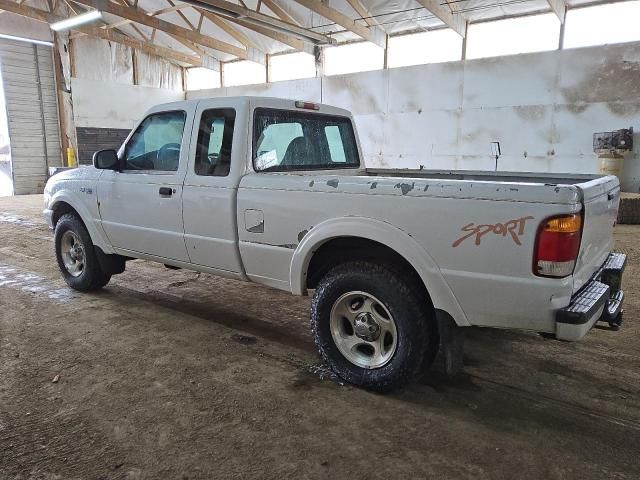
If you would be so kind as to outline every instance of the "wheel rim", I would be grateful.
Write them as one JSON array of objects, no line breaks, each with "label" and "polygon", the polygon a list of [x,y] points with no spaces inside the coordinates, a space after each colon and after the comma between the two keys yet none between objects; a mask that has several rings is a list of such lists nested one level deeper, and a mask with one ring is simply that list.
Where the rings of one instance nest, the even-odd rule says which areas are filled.
[{"label": "wheel rim", "polygon": [[81,275],[84,269],[86,256],[84,246],[78,235],[72,231],[66,231],[62,236],[60,244],[60,252],[65,268],[70,275],[74,277],[77,277]]},{"label": "wheel rim", "polygon": [[338,349],[347,360],[357,366],[369,369],[379,368],[387,364],[394,355],[397,345],[397,330],[395,321],[383,303],[374,296],[368,293],[360,291],[353,291],[344,294],[336,300],[332,308],[330,319],[330,328],[332,337]]}]

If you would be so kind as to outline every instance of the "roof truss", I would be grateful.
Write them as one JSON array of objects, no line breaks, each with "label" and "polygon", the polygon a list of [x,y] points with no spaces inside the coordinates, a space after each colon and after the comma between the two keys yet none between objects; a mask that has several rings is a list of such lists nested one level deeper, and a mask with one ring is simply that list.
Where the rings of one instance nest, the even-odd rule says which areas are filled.
[{"label": "roof truss", "polygon": [[143,25],[151,27],[175,37],[197,44],[244,59],[250,58],[246,49],[236,46],[186,28],[149,15],[137,8],[122,6],[106,0],[72,0],[76,3],[91,7],[99,10],[134,22]]},{"label": "roof truss", "polygon": [[[194,66],[200,66],[213,67],[216,62],[210,58],[202,58],[197,56],[185,54],[171,49],[140,40],[135,39],[112,30],[104,30],[98,27],[92,26],[78,26],[73,29],[85,34],[131,47],[150,54],[160,56],[176,62]],[[28,18],[49,24],[64,20],[64,17],[59,16],[47,11],[19,4],[11,0],[0,0],[0,9]]]},{"label": "roof truss", "polygon": [[313,11],[348,30],[362,38],[384,48],[386,34],[382,29],[376,26],[372,27],[363,26],[339,11],[325,4],[320,0],[294,0],[299,4]]},{"label": "roof truss", "polygon": [[457,9],[457,4],[452,2],[447,1],[445,6],[441,4],[440,0],[417,0],[417,1],[450,28],[464,38],[466,34],[466,21],[462,15],[454,13]]}]

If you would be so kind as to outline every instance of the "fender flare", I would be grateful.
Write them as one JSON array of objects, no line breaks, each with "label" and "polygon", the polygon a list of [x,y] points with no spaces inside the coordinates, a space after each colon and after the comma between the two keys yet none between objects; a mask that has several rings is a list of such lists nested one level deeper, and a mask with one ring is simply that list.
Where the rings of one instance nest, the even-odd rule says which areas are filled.
[{"label": "fender flare", "polygon": [[302,295],[306,293],[306,281],[308,267],[315,252],[326,242],[339,237],[357,237],[375,241],[387,246],[400,255],[412,265],[419,275],[431,297],[434,307],[438,310],[443,310],[450,314],[458,326],[471,326],[451,289],[445,280],[438,266],[428,252],[423,248],[406,232],[388,223],[371,218],[350,216],[327,220],[313,227],[304,237],[297,247],[293,255],[290,266],[290,287],[293,294]]},{"label": "fender flare", "polygon": [[77,212],[87,229],[94,245],[100,248],[106,254],[110,254],[114,253],[113,249],[105,234],[100,224],[100,220],[95,218],[92,214],[89,209],[79,197],[76,193],[66,189],[64,189],[55,193],[49,202],[50,209],[54,210],[57,204],[63,202],[68,204]]}]

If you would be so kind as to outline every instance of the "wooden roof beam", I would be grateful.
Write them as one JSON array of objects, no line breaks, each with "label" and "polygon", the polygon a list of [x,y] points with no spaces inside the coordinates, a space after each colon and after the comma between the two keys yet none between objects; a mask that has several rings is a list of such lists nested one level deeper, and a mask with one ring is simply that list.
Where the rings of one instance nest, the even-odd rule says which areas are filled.
[{"label": "wooden roof beam", "polygon": [[260,51],[265,54],[255,42],[241,31],[231,26],[225,19],[205,10],[197,8],[195,10],[235,39],[247,48],[253,48]]},{"label": "wooden roof beam", "polygon": [[454,14],[450,6],[441,5],[440,0],[417,0],[418,2],[450,28],[464,38],[466,33],[466,21],[461,14]]},{"label": "wooden roof beam", "polygon": [[[113,31],[85,25],[72,28],[87,35],[103,39],[108,41],[125,45],[150,54],[158,56],[177,62],[194,66],[205,66],[219,71],[219,65],[210,57],[202,58],[195,56],[186,54],[167,48],[141,41]],[[0,9],[31,19],[49,24],[64,20],[64,18],[46,11],[18,4],[12,0],[0,0]]]},{"label": "wooden roof beam", "polygon": [[292,16],[276,3],[272,0],[262,0],[262,4],[272,11],[276,16],[285,21],[297,25],[301,24],[292,17]]},{"label": "wooden roof beam", "polygon": [[151,27],[163,32],[213,49],[222,52],[233,55],[244,60],[248,58],[247,50],[238,46],[232,45],[202,34],[196,31],[188,29],[144,13],[140,9],[121,6],[106,0],[72,0],[76,3],[95,8],[101,11],[127,19],[137,23]]},{"label": "wooden roof beam", "polygon": [[336,42],[328,36],[272,16],[257,12],[226,0],[183,0],[183,2],[224,17],[230,20],[240,20],[249,26],[246,27],[258,31],[254,26],[264,29],[269,29],[287,36],[294,37],[303,41],[318,44],[331,44]]},{"label": "wooden roof beam", "polygon": [[369,27],[379,26],[378,22],[372,17],[370,13],[366,8],[361,2],[360,0],[346,0],[353,9],[363,20]]},{"label": "wooden roof beam", "polygon": [[[151,12],[146,12],[150,16],[157,16],[186,8],[190,8],[192,6],[185,4],[179,4],[173,7],[168,7],[158,10]],[[134,23],[132,20],[124,19],[114,23],[101,26],[101,28],[106,29],[110,29],[117,28],[121,26],[129,24]],[[70,6],[71,0],[64,0]]]},{"label": "wooden roof beam", "polygon": [[229,18],[228,20],[267,37],[289,46],[297,51],[313,54],[314,50],[314,46],[310,43],[294,37],[272,30],[268,28],[249,23],[242,19],[237,19]]},{"label": "wooden roof beam", "polygon": [[294,0],[299,4],[311,10],[325,18],[339,25],[357,35],[363,39],[371,42],[383,48],[385,47],[386,37],[386,33],[379,27],[367,27],[358,23],[341,12],[324,4],[321,0]]}]

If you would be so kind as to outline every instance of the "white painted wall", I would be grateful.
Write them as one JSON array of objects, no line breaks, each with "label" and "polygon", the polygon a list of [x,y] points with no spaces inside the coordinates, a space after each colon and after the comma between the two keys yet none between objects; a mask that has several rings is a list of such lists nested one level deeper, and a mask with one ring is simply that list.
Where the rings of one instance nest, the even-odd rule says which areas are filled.
[{"label": "white painted wall", "polygon": [[497,169],[546,172],[597,173],[599,162],[592,150],[592,133],[632,127],[636,130],[634,152],[626,159],[622,185],[629,191],[640,191],[640,42],[634,43],[425,65],[331,77],[298,80],[268,84],[187,92],[187,98],[210,96],[261,95],[318,101],[349,109],[354,112],[368,167],[420,167],[439,169],[495,169],[495,159],[491,155],[491,142],[500,141],[502,151]]},{"label": "white painted wall", "polygon": [[184,92],[166,89],[128,85],[106,81],[86,80],[72,77],[71,82],[73,101],[73,110],[75,127],[117,128],[130,129],[142,118],[145,111],[152,106],[162,103],[184,100]]}]

